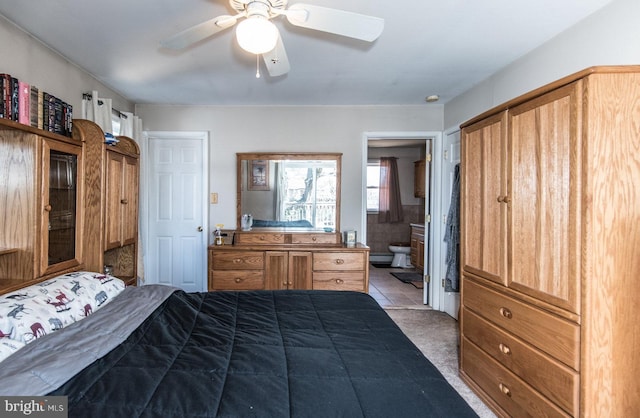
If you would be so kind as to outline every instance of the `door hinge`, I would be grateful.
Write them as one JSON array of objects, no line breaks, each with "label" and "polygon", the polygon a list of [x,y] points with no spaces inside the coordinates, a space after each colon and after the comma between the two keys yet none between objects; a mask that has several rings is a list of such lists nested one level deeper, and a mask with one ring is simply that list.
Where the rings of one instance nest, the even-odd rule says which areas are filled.
[{"label": "door hinge", "polygon": [[441,287],[444,288],[445,286],[445,281],[444,277],[441,281]]},{"label": "door hinge", "polygon": [[428,162],[431,162],[432,160],[432,154],[430,153],[425,156],[425,160]]},{"label": "door hinge", "polygon": [[444,160],[448,160],[448,150],[444,150],[443,154],[443,158]]},{"label": "door hinge", "polygon": [[431,223],[431,215],[429,214],[428,213],[425,217],[425,223]]},{"label": "door hinge", "polygon": [[429,276],[428,274],[424,276],[424,282],[426,283],[430,283],[430,274]]}]

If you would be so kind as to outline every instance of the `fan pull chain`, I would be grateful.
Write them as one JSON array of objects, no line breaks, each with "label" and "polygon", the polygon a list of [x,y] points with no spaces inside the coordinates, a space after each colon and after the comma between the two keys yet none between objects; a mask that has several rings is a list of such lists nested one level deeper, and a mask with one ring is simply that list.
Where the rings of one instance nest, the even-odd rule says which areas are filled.
[{"label": "fan pull chain", "polygon": [[256,70],[257,68],[256,74],[256,78],[258,79],[260,78],[259,61],[259,55],[256,54]]}]

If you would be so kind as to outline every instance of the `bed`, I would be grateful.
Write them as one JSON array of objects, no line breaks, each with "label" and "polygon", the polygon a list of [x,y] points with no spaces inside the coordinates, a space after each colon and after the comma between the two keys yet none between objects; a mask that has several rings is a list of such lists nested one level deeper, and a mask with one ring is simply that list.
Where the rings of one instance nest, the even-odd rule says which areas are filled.
[{"label": "bed", "polygon": [[[2,348],[10,341],[22,346],[8,352],[0,365],[0,395],[60,395],[68,397],[69,416],[255,417],[393,417],[474,417],[475,413],[369,295],[357,292],[333,291],[266,291],[187,293],[170,287],[155,285],[125,288],[118,279],[94,273],[78,272],[56,278],[38,287],[34,286],[0,297],[0,324]],[[50,328],[47,316],[57,319],[58,327]],[[35,317],[44,330],[31,326]],[[22,315],[14,313],[20,304]]]}]

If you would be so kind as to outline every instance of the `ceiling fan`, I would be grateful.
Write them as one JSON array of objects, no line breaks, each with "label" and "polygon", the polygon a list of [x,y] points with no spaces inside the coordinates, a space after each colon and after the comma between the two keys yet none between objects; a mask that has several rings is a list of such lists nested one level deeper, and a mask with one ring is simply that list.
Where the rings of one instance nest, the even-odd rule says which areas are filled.
[{"label": "ceiling fan", "polygon": [[341,10],[300,3],[293,4],[288,7],[288,0],[229,0],[231,7],[239,13],[235,15],[221,15],[192,27],[162,41],[161,45],[170,49],[182,49],[235,25],[240,18],[246,18],[236,27],[236,35],[239,45],[249,52],[262,56],[269,75],[273,77],[285,74],[289,71],[290,67],[284,46],[278,30],[270,20],[284,15],[292,25],[372,42],[379,37],[384,27],[384,19]]}]

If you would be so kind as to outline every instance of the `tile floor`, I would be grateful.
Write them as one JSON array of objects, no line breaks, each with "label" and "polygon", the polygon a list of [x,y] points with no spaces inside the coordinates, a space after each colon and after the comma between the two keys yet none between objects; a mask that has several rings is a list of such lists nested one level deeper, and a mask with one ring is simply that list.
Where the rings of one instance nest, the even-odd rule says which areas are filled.
[{"label": "tile floor", "polygon": [[389,273],[396,271],[406,271],[404,272],[417,271],[413,269],[389,268],[377,268],[370,264],[370,271],[369,294],[384,308],[405,308],[409,307],[415,309],[431,309],[428,305],[424,305],[423,300],[423,290],[417,288],[411,284],[402,282]]}]

